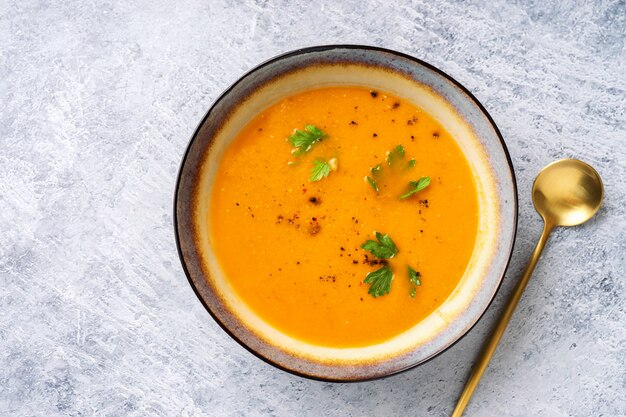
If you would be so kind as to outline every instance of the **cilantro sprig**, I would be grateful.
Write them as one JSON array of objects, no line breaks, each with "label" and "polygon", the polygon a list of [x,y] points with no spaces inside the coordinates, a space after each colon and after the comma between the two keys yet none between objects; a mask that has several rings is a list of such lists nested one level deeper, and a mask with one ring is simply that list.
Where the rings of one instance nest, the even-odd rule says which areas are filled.
[{"label": "cilantro sprig", "polygon": [[365,178],[368,183],[377,193],[379,192],[379,188],[375,180],[371,177],[370,176],[366,176]]},{"label": "cilantro sprig", "polygon": [[[386,260],[394,257],[399,251],[395,244],[388,234],[383,234],[379,232],[375,232],[376,240],[368,240],[360,247],[370,252],[377,258],[382,259],[383,266],[377,270],[368,273],[362,283],[370,284],[368,293],[375,298],[389,293],[394,276],[393,270]],[[409,281],[411,288],[409,294],[412,298],[415,297],[417,287],[421,285],[421,274],[407,264],[407,270]]]},{"label": "cilantro sprig", "polygon": [[410,296],[413,298],[414,297],[416,293],[417,287],[421,285],[421,274],[417,271],[414,270],[411,266],[407,266],[408,272],[409,282],[412,284],[410,292]]},{"label": "cilantro sprig", "polygon": [[389,259],[394,257],[398,253],[398,249],[392,239],[387,234],[383,234],[379,232],[375,232],[375,234],[377,241],[372,240],[368,240],[360,246],[364,249],[372,253],[376,257],[382,259]]},{"label": "cilantro sprig", "polygon": [[405,154],[405,150],[403,146],[399,143],[395,148],[390,151],[388,151],[386,157],[386,161],[389,166],[391,166],[398,160],[404,158]]},{"label": "cilantro sprig", "polygon": [[310,182],[314,182],[319,181],[329,175],[331,171],[337,171],[338,163],[337,158],[332,158],[327,161],[323,159],[318,159],[313,162],[313,166],[310,171],[310,176],[309,178]]},{"label": "cilantro sprig", "polygon": [[330,172],[330,166],[328,162],[324,160],[318,160],[313,161],[313,166],[310,171],[310,175],[309,180],[312,182],[319,181],[324,178],[328,176]]},{"label": "cilantro sprig", "polygon": [[[398,167],[397,162],[405,158],[406,152],[402,144],[399,144],[395,147],[386,153],[386,165],[391,168]],[[378,193],[380,192],[378,181],[384,167],[385,166],[379,162],[375,167],[371,167],[370,170],[371,175],[364,177],[365,181]],[[416,181],[410,181],[408,192],[400,196],[400,199],[405,199],[427,187],[430,183],[430,177],[423,177]],[[405,170],[409,170],[413,168],[417,165],[416,159],[412,158],[402,164]]]},{"label": "cilantro sprig", "polygon": [[379,188],[377,184],[376,178],[379,177],[382,171],[383,165],[380,163],[375,166],[376,167],[371,167],[370,170],[371,176],[366,176],[365,179],[369,184],[377,193],[379,192]]},{"label": "cilantro sprig", "polygon": [[391,284],[393,280],[394,275],[389,266],[386,265],[381,268],[375,271],[368,273],[364,281],[363,282],[370,285],[368,292],[371,295],[375,298],[389,293],[391,288]]},{"label": "cilantro sprig", "polygon": [[296,156],[300,156],[310,151],[315,143],[325,138],[327,134],[317,127],[313,125],[306,125],[303,130],[296,129],[293,134],[288,137],[289,142],[293,145],[294,149],[291,152]]},{"label": "cilantro sprig", "polygon": [[422,177],[417,181],[411,181],[409,184],[409,189],[407,193],[401,196],[400,195],[400,199],[405,199],[418,192],[421,191],[430,185],[431,181],[430,177]]},{"label": "cilantro sprig", "polygon": [[380,163],[370,169],[372,176],[377,177],[381,174],[383,166],[381,163]]}]

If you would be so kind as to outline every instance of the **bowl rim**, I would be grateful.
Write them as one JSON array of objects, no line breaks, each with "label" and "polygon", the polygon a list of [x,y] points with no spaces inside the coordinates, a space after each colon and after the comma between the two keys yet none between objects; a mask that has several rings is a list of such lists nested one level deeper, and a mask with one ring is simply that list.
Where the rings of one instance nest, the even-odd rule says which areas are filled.
[{"label": "bowl rim", "polygon": [[[466,336],[482,319],[500,290],[506,273],[510,264],[517,236],[519,213],[517,180],[511,157],[503,137],[494,120],[484,106],[470,91],[454,78],[442,70],[420,59],[408,54],[378,46],[354,44],[327,44],[300,48],[277,55],[262,62],[244,73],[234,82],[225,89],[212,103],[196,127],[188,142],[179,166],[175,185],[173,203],[173,226],[178,256],[188,281],[198,299],[212,318],[230,337],[246,350],[266,363],[290,374],[316,381],[346,383],[373,381],[399,374],[424,364],[444,353],[454,346]],[[491,298],[482,312],[472,324],[455,340],[435,354],[419,362],[383,375],[351,379],[336,379],[307,374],[286,367],[262,355],[250,347],[237,337],[214,313],[205,302],[194,282],[188,269],[183,255],[178,228],[178,217],[177,213],[178,197],[182,173],[192,146],[201,128],[219,102],[223,100],[230,92],[246,78],[261,69],[283,59],[313,52],[322,52],[334,49],[345,49],[380,52],[394,55],[406,59],[424,67],[438,74],[458,88],[473,102],[487,119],[497,136],[505,156],[511,176],[513,189],[513,232],[511,238],[511,244],[505,265],[499,278],[497,286]]]}]

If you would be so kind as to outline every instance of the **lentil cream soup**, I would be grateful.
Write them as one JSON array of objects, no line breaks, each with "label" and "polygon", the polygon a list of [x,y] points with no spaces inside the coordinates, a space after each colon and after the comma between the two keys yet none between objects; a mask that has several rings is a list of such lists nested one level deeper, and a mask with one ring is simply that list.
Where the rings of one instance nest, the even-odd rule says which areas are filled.
[{"label": "lentil cream soup", "polygon": [[475,245],[478,217],[476,188],[469,165],[454,139],[429,115],[410,103],[394,96],[360,87],[333,87],[306,91],[286,98],[257,115],[238,135],[225,151],[212,191],[210,209],[211,240],[219,263],[232,288],[258,316],[281,332],[308,343],[330,347],[359,347],[379,343],[398,335],[420,322],[447,299],[463,275]]}]

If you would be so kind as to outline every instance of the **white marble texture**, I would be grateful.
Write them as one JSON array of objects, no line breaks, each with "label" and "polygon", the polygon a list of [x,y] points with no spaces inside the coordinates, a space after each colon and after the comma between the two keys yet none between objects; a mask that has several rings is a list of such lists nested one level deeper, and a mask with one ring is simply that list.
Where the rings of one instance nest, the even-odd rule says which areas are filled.
[{"label": "white marble texture", "polygon": [[[120,2],[67,0],[60,2],[4,0],[0,10],[0,416],[448,416],[480,345],[540,233],[540,221],[529,200],[532,181],[539,168],[559,157],[578,157],[594,165],[605,179],[606,199],[600,214],[585,226],[556,232],[469,407],[467,416],[626,416],[626,180],[626,56],[625,52],[626,6],[623,0],[588,2],[499,1],[445,2],[336,1],[172,1],[167,3],[138,0]],[[298,47],[332,43],[363,43],[398,49],[434,64],[462,82],[484,103],[503,133],[514,161],[520,195],[520,225],[514,255],[502,289],[486,315],[469,335],[443,355],[418,368],[384,380],[354,384],[318,383],[284,373],[255,358],[228,337],[211,319],[192,292],[177,258],[172,225],[172,200],[177,168],[192,131],[214,99],[246,70],[275,55]]]}]

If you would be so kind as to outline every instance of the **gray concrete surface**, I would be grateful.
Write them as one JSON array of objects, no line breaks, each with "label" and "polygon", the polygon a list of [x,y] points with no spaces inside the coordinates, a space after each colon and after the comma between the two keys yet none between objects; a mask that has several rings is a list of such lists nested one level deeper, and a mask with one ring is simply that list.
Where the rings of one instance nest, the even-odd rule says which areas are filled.
[{"label": "gray concrete surface", "polygon": [[[541,224],[530,202],[531,181],[542,166],[560,157],[578,157],[596,166],[606,182],[606,201],[599,215],[585,226],[556,231],[503,340],[468,409],[467,416],[626,416],[626,212],[624,205],[626,190],[626,55],[624,50],[626,7],[624,1],[573,2],[495,1],[450,2],[326,1],[198,1],[154,2],[142,0],[119,2],[69,0],[61,2],[5,0],[0,5],[0,416],[448,416],[481,343],[539,236]],[[279,371],[252,356],[231,339],[213,322],[190,289],[177,257],[172,228],[172,197],[178,165],[192,131],[214,99],[245,71],[271,56],[299,47],[332,43],[357,43],[384,46],[420,57],[456,77],[482,101],[504,134],[514,162],[520,193],[520,222],[514,257],[500,293],[484,318],[459,344],[426,365],[384,380],[355,384],[330,384],[306,380]]]}]

